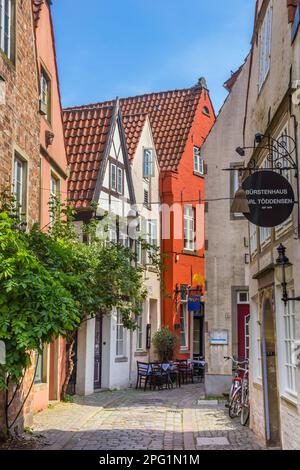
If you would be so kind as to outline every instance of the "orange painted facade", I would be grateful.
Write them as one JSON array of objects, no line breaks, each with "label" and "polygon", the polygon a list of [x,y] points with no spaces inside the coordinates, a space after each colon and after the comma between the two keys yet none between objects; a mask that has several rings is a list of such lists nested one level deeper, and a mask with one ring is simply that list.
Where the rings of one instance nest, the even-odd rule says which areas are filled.
[{"label": "orange painted facade", "polygon": [[[40,120],[40,225],[43,230],[47,231],[50,225],[49,203],[51,196],[51,179],[55,179],[57,195],[64,201],[67,197],[67,161],[64,140],[61,105],[54,38],[53,26],[50,7],[45,0],[38,5],[38,13],[35,18],[36,55],[40,89],[41,94],[41,75],[47,76],[49,92],[49,112],[47,117],[41,113]],[[61,391],[65,376],[65,341],[61,337],[49,346],[45,348],[43,360],[43,383],[35,384],[33,396],[33,411],[35,412],[47,407],[49,399],[54,400],[60,399]]]},{"label": "orange painted facade", "polygon": [[[162,240],[162,250],[165,268],[164,277],[164,285],[165,291],[162,297],[162,319],[163,325],[167,326],[180,337],[180,293],[175,291],[182,285],[187,285],[196,288],[198,284],[193,280],[196,275],[205,280],[204,256],[205,249],[204,230],[204,209],[205,187],[204,176],[194,175],[194,146],[201,147],[215,121],[215,114],[207,91],[203,89],[183,155],[176,171],[161,172],[161,193],[162,203],[171,207],[175,205],[177,209],[171,213],[170,237]],[[196,248],[194,252],[188,253],[184,250],[184,205],[193,206],[196,216]],[[175,356],[180,359],[192,358],[192,326],[191,314],[188,314],[188,345],[184,350],[180,350],[180,342]],[[208,108],[209,116],[202,111],[204,107]],[[166,218],[163,212],[163,222]]]}]

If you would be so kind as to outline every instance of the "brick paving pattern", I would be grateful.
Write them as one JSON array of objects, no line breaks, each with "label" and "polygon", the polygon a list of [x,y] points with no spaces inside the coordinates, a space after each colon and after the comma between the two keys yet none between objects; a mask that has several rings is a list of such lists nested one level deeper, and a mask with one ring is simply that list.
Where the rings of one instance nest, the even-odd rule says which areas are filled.
[{"label": "brick paving pattern", "polygon": [[[47,449],[73,450],[180,450],[229,449],[240,450],[244,449],[251,450],[263,448],[248,427],[242,427],[238,420],[231,421],[228,416],[228,412],[223,403],[218,405],[199,405],[199,400],[203,394],[203,389],[200,384],[194,385],[186,385],[179,389],[147,392],[132,390],[96,393],[88,397],[76,397],[74,403],[59,404],[36,415],[34,419],[34,432],[43,436],[43,447]],[[218,440],[212,438],[224,438],[219,441],[224,443],[218,445]],[[205,438],[205,445],[201,445],[201,438]]]}]

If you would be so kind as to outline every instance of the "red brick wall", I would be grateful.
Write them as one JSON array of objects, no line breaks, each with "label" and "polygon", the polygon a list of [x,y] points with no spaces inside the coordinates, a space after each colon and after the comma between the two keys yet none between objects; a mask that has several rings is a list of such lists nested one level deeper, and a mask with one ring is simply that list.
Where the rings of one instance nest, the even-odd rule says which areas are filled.
[{"label": "red brick wall", "polygon": [[12,170],[12,161],[14,149],[17,145],[24,158],[28,158],[28,194],[27,201],[28,223],[39,221],[39,125],[40,117],[38,111],[38,84],[33,24],[32,20],[31,1],[22,2],[16,1],[16,57],[15,64],[11,63],[0,50],[0,74],[5,81],[6,97],[5,104],[0,106],[0,186],[11,180]]},{"label": "red brick wall", "polygon": [[[0,74],[5,82],[5,103],[0,105],[0,187],[12,181],[12,168],[14,149],[17,149],[28,162],[27,220],[30,225],[34,222],[39,220],[39,212],[40,186],[39,181],[40,177],[39,170],[40,163],[39,146],[40,116],[38,112],[38,102],[39,98],[36,57],[31,5],[31,1],[16,1],[16,59],[14,65],[0,50]],[[12,421],[19,408],[22,397],[26,394],[32,379],[32,370],[26,374],[23,386],[10,408],[10,416]],[[30,423],[32,394],[31,394],[17,423],[21,426],[26,414]],[[4,399],[3,392],[0,396],[0,428],[4,421]]]}]

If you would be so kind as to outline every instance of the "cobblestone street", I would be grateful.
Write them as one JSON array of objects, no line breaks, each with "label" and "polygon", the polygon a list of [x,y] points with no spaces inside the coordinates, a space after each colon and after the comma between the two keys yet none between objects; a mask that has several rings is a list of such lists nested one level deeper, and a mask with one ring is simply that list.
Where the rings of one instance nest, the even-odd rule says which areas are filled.
[{"label": "cobblestone street", "polygon": [[34,421],[34,432],[43,436],[43,445],[45,449],[104,450],[182,450],[220,449],[260,449],[261,447],[249,429],[240,425],[239,420],[231,421],[228,417],[228,413],[223,403],[218,405],[202,404],[203,390],[201,385],[185,385],[181,389],[147,392],[132,390],[128,390],[112,392],[100,392],[88,397],[76,397],[74,403],[62,403],[48,409],[36,415]]}]

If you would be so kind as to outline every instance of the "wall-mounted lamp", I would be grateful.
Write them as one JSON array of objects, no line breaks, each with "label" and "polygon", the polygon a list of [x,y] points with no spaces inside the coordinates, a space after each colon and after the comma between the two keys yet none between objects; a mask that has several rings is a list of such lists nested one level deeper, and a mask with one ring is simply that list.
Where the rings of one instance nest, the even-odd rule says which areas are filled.
[{"label": "wall-mounted lamp", "polygon": [[245,156],[245,152],[244,148],[240,147],[238,147],[237,149],[236,147],[236,152],[237,152],[239,156],[243,157]]},{"label": "wall-mounted lamp", "polygon": [[286,255],[286,247],[281,243],[277,250],[279,255],[276,261],[275,270],[275,276],[277,280],[282,286],[282,300],[286,306],[289,301],[300,301],[300,297],[291,298],[288,296],[287,285],[292,281],[293,277],[293,272],[292,265]]}]

